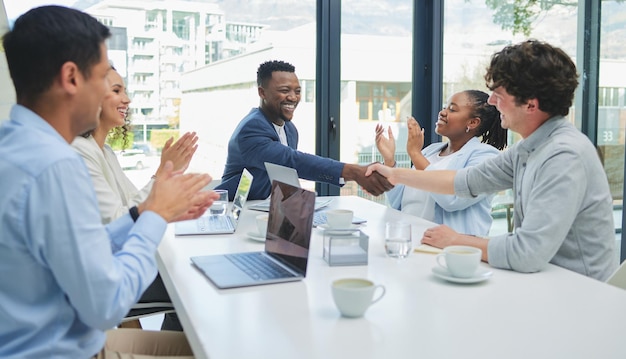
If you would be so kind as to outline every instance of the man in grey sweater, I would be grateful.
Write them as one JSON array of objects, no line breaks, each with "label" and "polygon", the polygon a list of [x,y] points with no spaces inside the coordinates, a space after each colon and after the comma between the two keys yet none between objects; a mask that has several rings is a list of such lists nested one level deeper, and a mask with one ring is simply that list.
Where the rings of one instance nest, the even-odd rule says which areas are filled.
[{"label": "man in grey sweater", "polygon": [[409,169],[391,168],[378,164],[370,166],[368,173],[376,171],[384,175],[393,184],[401,183],[434,192],[470,196],[512,188],[514,195],[514,232],[486,238],[460,234],[443,225],[425,231],[422,242],[440,248],[452,245],[469,245],[482,249],[484,261],[495,267],[524,272],[538,272],[551,263],[600,280],[605,280],[617,269],[612,201],[607,179],[593,144],[566,118],[573,101],[578,77],[574,63],[562,50],[534,39],[509,46],[492,56],[485,78],[492,93],[488,101],[501,112],[501,125],[520,134],[523,139],[498,156],[473,167],[455,171],[417,171]]}]

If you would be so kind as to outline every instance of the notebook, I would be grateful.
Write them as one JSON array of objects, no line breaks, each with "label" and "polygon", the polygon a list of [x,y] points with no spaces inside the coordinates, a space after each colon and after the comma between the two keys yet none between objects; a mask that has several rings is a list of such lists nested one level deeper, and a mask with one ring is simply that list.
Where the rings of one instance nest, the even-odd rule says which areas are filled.
[{"label": "notebook", "polygon": [[[268,162],[264,162],[264,163],[270,182],[277,181],[281,182],[300,188],[299,176],[296,169]],[[269,199],[249,206],[250,209],[268,212],[270,203]],[[315,209],[317,210],[329,205],[332,200],[331,198],[319,197],[315,199]]]},{"label": "notebook", "polygon": [[280,182],[274,181],[271,189],[269,218],[264,252],[250,252],[190,257],[192,262],[216,287],[223,289],[302,280],[306,275],[315,199],[315,193],[304,189]]},{"label": "notebook", "polygon": [[235,232],[240,216],[248,197],[251,187],[253,177],[249,171],[244,168],[233,201],[232,207],[229,213],[225,215],[206,215],[194,220],[175,222],[175,235],[192,235],[215,234],[227,234]]}]

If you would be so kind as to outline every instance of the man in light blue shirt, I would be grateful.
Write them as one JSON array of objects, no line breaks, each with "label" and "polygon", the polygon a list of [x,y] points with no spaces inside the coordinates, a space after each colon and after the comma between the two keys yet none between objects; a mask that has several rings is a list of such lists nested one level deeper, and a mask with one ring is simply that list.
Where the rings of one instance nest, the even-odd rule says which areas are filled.
[{"label": "man in light blue shirt", "polygon": [[[172,172],[171,162],[166,175],[158,178],[148,199],[108,226],[102,225],[92,182],[83,160],[69,145],[76,136],[96,126],[101,102],[108,86],[105,79],[110,67],[104,42],[111,32],[93,18],[79,11],[57,6],[47,6],[32,10],[21,16],[3,39],[9,69],[16,89],[17,103],[11,110],[10,118],[0,129],[0,284],[0,358],[71,358],[108,357],[115,348],[104,349],[107,330],[118,324],[157,275],[155,252],[169,221],[199,217],[210,204],[215,196],[199,190],[211,181],[209,175],[184,175]],[[123,333],[130,342],[135,338],[131,329]],[[182,333],[154,332],[169,337]],[[181,354],[192,355],[189,349]]]}]

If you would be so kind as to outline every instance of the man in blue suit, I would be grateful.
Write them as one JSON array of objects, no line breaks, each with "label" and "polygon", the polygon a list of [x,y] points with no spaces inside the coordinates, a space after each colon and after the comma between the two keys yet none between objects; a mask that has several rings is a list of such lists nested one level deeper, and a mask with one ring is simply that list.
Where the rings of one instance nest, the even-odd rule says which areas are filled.
[{"label": "man in blue suit", "polygon": [[347,164],[331,159],[297,151],[298,139],[298,131],[291,121],[295,110],[300,100],[301,87],[293,65],[282,61],[269,61],[260,65],[257,72],[258,93],[260,97],[260,106],[251,110],[235,129],[229,141],[227,161],[219,189],[228,189],[230,200],[233,199],[244,166],[255,176],[248,199],[264,199],[269,196],[271,185],[263,162],[269,162],[297,169],[300,178],[342,186],[345,181],[354,180],[371,194],[378,195],[394,187],[383,177],[378,175],[369,177],[364,176],[367,167],[354,164]]}]

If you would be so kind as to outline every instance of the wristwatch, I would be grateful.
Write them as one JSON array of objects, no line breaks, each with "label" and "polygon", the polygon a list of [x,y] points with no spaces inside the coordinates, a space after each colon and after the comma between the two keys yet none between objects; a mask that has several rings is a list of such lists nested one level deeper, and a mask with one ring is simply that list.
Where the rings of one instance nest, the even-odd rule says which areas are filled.
[{"label": "wristwatch", "polygon": [[129,212],[134,222],[136,222],[139,217],[138,207],[136,206],[134,206],[129,209]]}]

